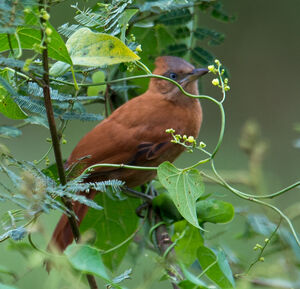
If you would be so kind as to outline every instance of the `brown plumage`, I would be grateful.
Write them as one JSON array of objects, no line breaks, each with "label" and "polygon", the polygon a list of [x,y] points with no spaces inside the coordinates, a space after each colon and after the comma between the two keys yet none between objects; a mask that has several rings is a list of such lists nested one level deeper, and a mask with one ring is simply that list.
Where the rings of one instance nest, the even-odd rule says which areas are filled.
[{"label": "brown plumage", "polygon": [[[114,111],[108,118],[104,120],[82,138],[73,151],[66,163],[66,168],[70,167],[81,159],[82,169],[78,174],[86,168],[94,164],[101,163],[126,164],[141,166],[157,166],[166,160],[172,162],[185,150],[182,146],[171,143],[171,136],[164,131],[172,127],[179,134],[197,137],[199,132],[202,120],[202,110],[198,100],[185,96],[175,85],[168,81],[152,77],[147,91],[143,94],[132,99]],[[197,78],[206,73],[208,69],[196,69],[189,63],[178,57],[164,56],[156,59],[154,74],[163,75],[180,83],[188,93],[198,94]],[[150,171],[110,168],[105,167],[94,170],[89,177],[88,181],[101,181],[111,179],[118,179],[126,182],[127,187],[135,187],[153,179],[156,175],[156,171]],[[73,238],[67,217],[63,214],[53,234],[50,244],[55,246],[62,251],[72,242]],[[78,217],[80,223],[84,217],[88,208],[80,203],[74,203],[74,210]],[[93,191],[86,197],[93,198],[97,192]]]}]

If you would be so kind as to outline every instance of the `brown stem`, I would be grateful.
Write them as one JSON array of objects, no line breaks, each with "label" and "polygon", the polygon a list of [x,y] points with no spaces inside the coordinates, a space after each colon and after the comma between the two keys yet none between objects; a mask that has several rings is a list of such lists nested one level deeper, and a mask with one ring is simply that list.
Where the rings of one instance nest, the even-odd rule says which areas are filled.
[{"label": "brown stem", "polygon": [[[174,270],[167,270],[167,273],[171,278],[173,281],[174,279],[179,281],[184,279],[183,273],[179,267],[176,263],[176,257],[174,248],[170,249],[170,246],[174,245],[167,231],[166,225],[162,224],[155,229],[155,236],[157,245],[160,251],[161,255],[163,255],[169,250],[168,254],[166,257],[168,264],[174,268]],[[154,214],[155,224],[158,224],[162,222],[162,220],[159,212],[157,211],[151,210]],[[172,281],[172,285],[174,289],[178,289],[180,288],[176,283]]]},{"label": "brown stem", "polygon": [[[44,102],[46,110],[47,116],[54,152],[60,182],[63,186],[67,183],[64,168],[59,139],[57,131],[56,126],[53,110],[51,99],[50,91],[49,68],[49,63],[47,41],[45,41],[46,36],[43,28],[41,30],[42,45],[44,48],[42,54],[42,60],[44,72],[43,73],[43,88]],[[78,225],[75,218],[74,214],[69,214],[68,218],[72,231],[75,241],[79,241],[80,237],[80,233]],[[89,285],[91,289],[98,289],[94,276],[87,274],[87,278]],[[71,200],[66,198],[62,198],[63,203],[69,210],[69,211],[73,212],[73,208]],[[44,20],[42,16],[40,20],[42,28],[46,24],[46,20]],[[41,0],[40,3],[40,9],[42,9],[44,2]]]}]

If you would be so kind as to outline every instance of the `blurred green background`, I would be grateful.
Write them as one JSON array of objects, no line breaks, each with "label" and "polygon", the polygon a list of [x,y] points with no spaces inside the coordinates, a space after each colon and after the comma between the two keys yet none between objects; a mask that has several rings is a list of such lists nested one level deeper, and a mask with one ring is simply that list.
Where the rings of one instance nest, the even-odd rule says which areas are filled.
[{"label": "blurred green background", "polygon": [[[298,0],[279,1],[269,0],[246,0],[242,1],[232,0],[224,0],[225,9],[230,13],[237,16],[236,21],[230,24],[218,22],[203,14],[200,18],[201,25],[213,28],[226,34],[226,39],[223,45],[210,49],[230,71],[230,89],[225,103],[226,119],[226,130],[223,144],[216,159],[216,167],[221,170],[235,170],[246,169],[248,165],[247,156],[239,149],[238,140],[245,122],[250,119],[256,120],[261,128],[262,136],[267,142],[269,146],[264,163],[265,180],[267,192],[274,192],[300,179],[299,174],[299,166],[300,150],[294,146],[294,142],[300,135],[293,127],[295,123],[300,122],[299,110],[300,106],[300,83],[299,79],[300,49],[300,36],[299,32],[300,22],[299,14],[300,4]],[[38,159],[46,152],[49,146],[45,139],[49,136],[47,130],[36,126],[32,126],[23,128],[23,135],[17,139],[7,140],[1,140],[17,158],[29,160]],[[208,149],[213,148],[217,139],[220,126],[220,117],[216,106],[203,100],[204,121],[199,138],[208,145]],[[237,234],[233,227],[239,228],[243,222],[241,216],[236,216],[233,226],[223,226],[220,230],[231,228],[227,233],[220,238],[216,238],[216,243],[224,240],[228,244],[240,246],[240,257],[249,263],[247,256],[251,255],[255,240],[247,243],[231,238]],[[68,142],[63,147],[63,154],[66,159],[80,138],[96,124],[73,121],[67,130],[65,136]],[[78,1],[66,1],[52,8],[52,22],[56,28],[66,22],[72,22],[75,10],[70,8],[70,4],[78,2],[80,7],[89,6],[96,1],[88,1],[82,4]],[[55,274],[51,274],[52,283],[44,284],[48,274],[42,269],[27,273],[22,281],[16,284],[20,288],[51,288],[61,288],[54,284]],[[21,270],[25,263],[23,258],[15,253],[7,252],[5,242],[0,244],[1,259],[0,265],[5,265],[16,270]],[[294,190],[278,198],[273,202],[283,209],[297,203],[300,209],[300,199],[299,188]],[[217,187],[208,185],[206,189],[217,193],[237,205],[244,207],[250,207],[249,203],[236,198],[224,190]],[[216,97],[220,97],[220,91],[210,84],[212,76],[208,75],[202,82],[202,93]],[[43,223],[47,224],[45,236],[49,236],[58,218],[58,213],[43,217]],[[267,269],[263,269],[266,264],[258,265],[257,274],[262,270],[271,270],[273,274],[282,273],[287,278],[295,278],[282,269],[268,263]],[[195,159],[195,155],[184,154],[178,162],[178,166],[183,166]],[[135,280],[138,275],[141,283],[144,276],[138,269],[133,276],[133,283],[127,283],[128,288],[134,288]],[[9,125],[12,121],[0,116],[0,125]],[[137,260],[137,265],[134,270],[146,263],[144,258],[151,258],[142,256],[142,261]],[[41,238],[36,241],[42,249],[47,241]],[[279,219],[273,213],[263,209],[266,214],[275,220]],[[295,230],[300,231],[299,218],[295,220]],[[103,108],[95,106],[91,110],[98,111]],[[156,283],[155,288],[166,288],[166,283],[160,287]],[[255,206],[251,205],[254,210],[260,210]],[[0,205],[1,212],[6,208]],[[213,225],[212,230],[217,227]]]}]

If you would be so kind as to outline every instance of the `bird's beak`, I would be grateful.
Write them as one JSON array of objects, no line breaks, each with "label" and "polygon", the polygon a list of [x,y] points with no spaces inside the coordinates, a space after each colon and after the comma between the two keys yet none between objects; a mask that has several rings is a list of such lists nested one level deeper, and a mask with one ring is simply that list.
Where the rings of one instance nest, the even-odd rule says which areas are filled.
[{"label": "bird's beak", "polygon": [[205,68],[197,68],[199,69],[195,69],[190,73],[185,76],[187,77],[185,77],[178,83],[182,84],[186,84],[193,81],[197,79],[203,75],[205,75],[209,70]]}]

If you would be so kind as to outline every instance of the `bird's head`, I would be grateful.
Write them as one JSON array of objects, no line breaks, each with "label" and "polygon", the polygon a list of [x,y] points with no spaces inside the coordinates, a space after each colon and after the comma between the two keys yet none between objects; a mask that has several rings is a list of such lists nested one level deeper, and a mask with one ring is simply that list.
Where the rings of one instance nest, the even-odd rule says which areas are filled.
[{"label": "bird's head", "polygon": [[[155,62],[155,68],[153,72],[155,74],[164,76],[173,80],[179,83],[184,89],[186,91],[192,94],[198,94],[198,78],[207,73],[208,69],[205,68],[195,69],[195,67],[183,59],[178,57],[170,56],[163,56],[157,58]],[[152,78],[150,82],[149,88],[153,91],[174,96],[180,94],[179,88],[171,82],[157,78]]]}]

